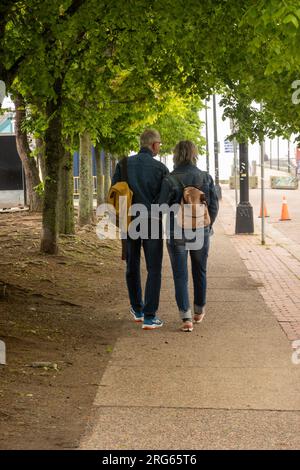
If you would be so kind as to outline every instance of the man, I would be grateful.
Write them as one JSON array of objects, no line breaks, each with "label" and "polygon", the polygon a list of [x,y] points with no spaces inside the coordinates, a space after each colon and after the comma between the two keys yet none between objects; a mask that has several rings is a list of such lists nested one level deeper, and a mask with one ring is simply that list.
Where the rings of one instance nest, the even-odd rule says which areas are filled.
[{"label": "man", "polygon": [[[130,312],[136,322],[143,322],[143,329],[155,329],[161,327],[164,323],[155,315],[158,309],[161,284],[161,275],[163,251],[163,244],[162,235],[156,240],[152,235],[150,230],[147,237],[140,236],[138,239],[127,237],[127,248],[126,261],[127,265],[126,274],[126,278],[130,302],[131,303]],[[153,158],[159,153],[161,143],[160,134],[155,129],[149,129],[144,131],[140,138],[141,149],[137,155],[128,158],[127,165],[128,184],[133,192],[133,204],[140,204],[144,205],[148,212],[145,221],[148,227],[151,225],[151,204],[155,202],[159,195],[163,179],[168,173],[168,169],[160,162]],[[141,248],[143,245],[147,271],[147,277],[144,302],[142,294],[140,270]],[[112,184],[122,181],[121,174],[121,166],[118,164],[112,180]]]}]

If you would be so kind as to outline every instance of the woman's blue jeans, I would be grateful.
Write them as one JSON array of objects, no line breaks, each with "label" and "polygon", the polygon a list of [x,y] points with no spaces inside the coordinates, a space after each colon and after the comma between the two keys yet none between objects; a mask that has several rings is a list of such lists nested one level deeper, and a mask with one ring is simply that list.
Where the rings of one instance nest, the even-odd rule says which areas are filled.
[{"label": "woman's blue jeans", "polygon": [[188,253],[190,254],[192,270],[194,293],[194,313],[202,313],[204,307],[206,303],[207,280],[206,276],[207,268],[207,263],[210,240],[210,228],[205,226],[201,233],[202,241],[200,249],[190,249],[191,245],[181,240],[168,240],[167,245],[172,267],[175,290],[175,295],[178,308],[182,319],[190,319],[192,315],[189,301],[188,282]]}]

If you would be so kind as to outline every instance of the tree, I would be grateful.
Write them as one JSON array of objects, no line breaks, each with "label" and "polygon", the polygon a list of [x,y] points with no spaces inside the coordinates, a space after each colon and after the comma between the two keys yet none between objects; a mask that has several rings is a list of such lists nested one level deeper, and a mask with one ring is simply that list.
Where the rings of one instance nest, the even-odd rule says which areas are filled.
[{"label": "tree", "polygon": [[58,201],[58,210],[59,230],[59,234],[68,235],[73,235],[75,232],[74,211],[73,194],[74,189],[73,178],[73,153],[68,141],[67,141],[64,154],[64,158],[60,161],[59,178]]},{"label": "tree", "polygon": [[204,147],[205,141],[201,134],[201,130],[203,123],[200,119],[199,114],[200,111],[203,106],[201,99],[197,97],[182,98],[172,93],[168,98],[164,107],[154,123],[154,127],[159,129],[162,139],[162,145],[160,155],[171,154],[176,143],[181,140],[192,140],[198,148],[199,153],[204,153]]},{"label": "tree", "polygon": [[[203,98],[215,91],[233,93],[237,99],[247,95],[248,101],[259,98],[265,103],[266,116],[275,116],[279,124],[285,121],[283,114],[272,102],[276,88],[267,86],[277,73],[283,79],[283,61],[276,61],[276,44],[280,43],[281,53],[285,47],[289,54],[290,74],[297,73],[298,59],[292,60],[292,50],[297,46],[297,22],[286,14],[288,8],[295,8],[297,3],[287,0],[286,9],[280,12],[279,2],[272,0],[270,9],[265,1],[258,2],[233,0],[198,2],[194,0],[139,1],[129,4],[121,3],[114,0],[108,3],[100,3],[95,0],[56,0],[49,2],[29,0],[24,7],[22,1],[11,2],[6,0],[2,8],[4,15],[0,22],[0,36],[3,55],[0,61],[0,72],[10,85],[16,76],[26,103],[44,102],[45,126],[45,156],[46,168],[42,250],[52,253],[57,252],[57,207],[59,168],[64,156],[64,138],[71,138],[87,130],[93,142],[101,144],[113,154],[120,156],[137,145],[136,136],[141,128],[153,124],[163,107],[163,95],[169,91],[184,95],[197,95]],[[291,111],[294,123],[299,115]],[[272,7],[277,16],[272,16]],[[267,40],[262,39],[266,32]],[[280,27],[276,29],[276,20]]]},{"label": "tree", "polygon": [[24,169],[26,180],[26,189],[27,203],[31,211],[41,211],[43,202],[40,194],[36,189],[40,186],[39,170],[35,159],[32,155],[28,140],[27,132],[24,128],[26,119],[26,106],[25,102],[20,94],[16,93],[14,98],[15,110],[15,128],[17,149]]},{"label": "tree", "polygon": [[[43,216],[43,226],[41,246],[42,251],[53,254],[57,252],[57,242],[58,226],[57,222],[59,163],[63,159],[64,151],[62,143],[62,121],[61,116],[63,83],[68,61],[72,55],[69,42],[76,36],[79,42],[78,31],[74,26],[72,19],[84,2],[77,0],[65,2],[51,2],[51,4],[32,0],[22,9],[20,2],[14,2],[6,12],[5,22],[1,31],[5,52],[4,60],[0,63],[0,70],[10,85],[17,75],[22,88],[23,96],[29,97],[28,101],[45,100],[45,114],[48,126],[45,133],[45,159],[46,171]],[[61,47],[64,38],[66,48]],[[63,28],[68,21],[69,28]]]},{"label": "tree", "polygon": [[86,130],[80,137],[80,167],[79,200],[79,216],[78,221],[80,225],[85,225],[91,223],[93,219],[93,192],[92,169],[91,144],[91,140],[88,132]]},{"label": "tree", "polygon": [[104,181],[104,175],[102,158],[100,145],[98,144],[95,149],[96,168],[97,184],[97,206],[98,206],[103,203],[104,203],[105,198]]}]

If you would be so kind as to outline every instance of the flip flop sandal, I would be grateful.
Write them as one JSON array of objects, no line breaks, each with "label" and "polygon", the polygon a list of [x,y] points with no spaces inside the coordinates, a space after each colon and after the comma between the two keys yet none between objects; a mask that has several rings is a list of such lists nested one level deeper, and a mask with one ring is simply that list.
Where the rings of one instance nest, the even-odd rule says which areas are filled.
[{"label": "flip flop sandal", "polygon": [[194,323],[197,323],[198,324],[202,322],[206,313],[206,312],[201,313],[203,314],[195,314],[194,317]]},{"label": "flip flop sandal", "polygon": [[186,332],[192,332],[193,330],[193,325],[192,321],[185,321],[187,322],[183,322],[183,324],[181,328],[180,329],[181,331]]}]

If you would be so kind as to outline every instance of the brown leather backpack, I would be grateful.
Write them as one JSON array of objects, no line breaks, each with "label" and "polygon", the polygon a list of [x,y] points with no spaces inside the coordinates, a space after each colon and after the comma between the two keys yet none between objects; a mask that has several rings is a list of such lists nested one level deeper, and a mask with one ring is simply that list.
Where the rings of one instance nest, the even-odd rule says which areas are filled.
[{"label": "brown leather backpack", "polygon": [[180,208],[177,215],[177,222],[180,227],[187,229],[194,229],[201,228],[209,226],[211,222],[207,204],[206,199],[205,193],[197,186],[189,185],[185,186],[181,181],[181,180],[174,175],[169,175],[171,179],[175,178],[177,182],[182,186],[183,192],[180,204]]}]

